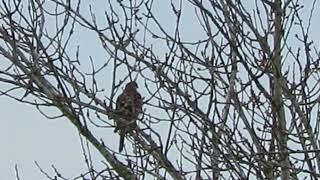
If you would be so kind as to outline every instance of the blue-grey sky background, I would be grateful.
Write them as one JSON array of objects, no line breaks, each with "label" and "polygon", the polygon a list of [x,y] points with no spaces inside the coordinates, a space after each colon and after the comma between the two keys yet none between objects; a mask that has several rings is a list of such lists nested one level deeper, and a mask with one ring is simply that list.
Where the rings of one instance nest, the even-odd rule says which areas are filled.
[{"label": "blue-grey sky background", "polygon": [[[0,126],[0,140],[3,144],[0,155],[0,169],[1,179],[11,180],[16,179],[15,170],[16,163],[19,171],[19,177],[22,179],[46,179],[35,164],[35,160],[50,176],[55,174],[51,166],[54,165],[65,178],[73,178],[87,171],[82,152],[78,133],[71,123],[65,118],[53,119],[48,119],[40,114],[38,110],[33,106],[21,103],[7,97],[0,97],[0,104],[2,116],[2,126]],[[104,64],[107,60],[106,54],[101,47],[101,43],[95,34],[81,27],[75,29],[75,34],[69,45],[68,49],[71,55],[74,56],[78,45],[80,46],[80,54],[81,68],[86,71],[90,72],[89,56],[91,56],[97,66]],[[105,25],[105,20],[104,11],[110,8],[106,1],[95,1],[94,3],[90,1],[83,1],[81,8],[82,13],[88,17],[89,13],[89,3],[97,18],[97,22]],[[110,145],[118,148],[118,135],[109,131],[107,132],[100,128],[100,132],[94,132],[103,138]],[[156,12],[164,23],[174,23],[174,19],[171,18],[171,14],[166,13]],[[103,168],[100,155],[94,155],[94,166]],[[155,5],[161,9],[168,9],[171,4],[163,3],[159,3]],[[46,20],[48,32],[55,29],[50,29],[50,23],[54,23],[54,19],[48,20]],[[107,81],[98,83],[101,89],[108,85]],[[105,76],[108,76],[109,71],[105,69]],[[5,88],[4,84],[0,83],[0,88]],[[49,110],[52,115],[57,112]],[[19,98],[24,95],[18,93]],[[92,151],[93,155],[96,152]],[[106,96],[110,95],[106,93]]]},{"label": "blue-grey sky background", "polygon": [[[1,179],[10,180],[15,178],[15,164],[18,165],[20,179],[46,179],[33,162],[37,161],[46,172],[53,174],[52,164],[58,168],[59,172],[67,178],[71,178],[76,176],[80,173],[86,171],[78,133],[71,123],[66,118],[54,119],[47,119],[38,112],[33,106],[24,104],[5,97],[0,97],[0,111],[1,115],[0,138],[1,145],[0,156],[0,169]],[[78,29],[80,30],[76,33],[79,37],[70,48],[76,49],[76,45],[80,45],[81,58],[85,59],[91,56],[95,59],[102,59],[101,64],[105,59],[105,53],[101,49],[100,43],[93,34],[83,29]],[[175,22],[172,15],[168,9],[171,5],[166,1],[156,2],[155,9],[157,14],[162,20],[163,23],[167,23],[168,27]],[[183,19],[184,33],[192,35],[190,41],[201,37],[201,33],[198,32],[199,28],[192,22],[192,16]],[[93,3],[92,6],[97,15],[98,19],[102,20],[104,15],[103,12],[106,9],[107,3]],[[319,38],[318,31],[320,28],[320,23],[313,21],[311,35],[319,48]],[[114,143],[116,147],[119,142],[112,137],[116,137],[113,133],[109,139],[108,143]],[[95,165],[103,167],[98,156],[95,160]],[[88,9],[88,5],[82,4],[83,11]],[[99,131],[99,135],[103,136],[108,134]],[[312,1],[308,1],[306,9],[311,5]],[[316,19],[320,16],[319,11],[315,15]],[[310,11],[306,10],[306,17]],[[194,11],[190,7],[189,11]],[[0,84],[0,89],[4,85]]]}]

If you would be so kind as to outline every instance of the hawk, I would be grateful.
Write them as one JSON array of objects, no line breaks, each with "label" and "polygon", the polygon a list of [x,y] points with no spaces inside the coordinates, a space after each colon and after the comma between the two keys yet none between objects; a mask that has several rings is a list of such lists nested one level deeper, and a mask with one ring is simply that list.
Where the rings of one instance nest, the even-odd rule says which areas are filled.
[{"label": "hawk", "polygon": [[116,103],[116,107],[117,121],[115,121],[116,126],[115,131],[116,133],[119,129],[120,140],[119,145],[119,152],[123,151],[125,134],[130,131],[134,129],[136,126],[136,120],[138,120],[139,116],[139,115],[142,111],[142,100],[143,100],[141,96],[137,90],[138,86],[136,82],[133,81],[128,83],[122,93],[118,97]]}]

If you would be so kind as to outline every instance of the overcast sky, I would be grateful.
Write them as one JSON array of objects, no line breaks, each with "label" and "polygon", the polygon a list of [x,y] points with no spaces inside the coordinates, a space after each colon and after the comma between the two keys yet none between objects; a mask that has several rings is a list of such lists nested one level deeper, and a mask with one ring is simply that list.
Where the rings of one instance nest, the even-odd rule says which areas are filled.
[{"label": "overcast sky", "polygon": [[[86,170],[80,144],[79,136],[75,128],[65,118],[55,119],[47,119],[43,116],[32,106],[20,103],[6,97],[0,97],[1,126],[0,127],[0,142],[2,142],[0,153],[0,169],[1,179],[8,180],[15,179],[15,164],[18,165],[20,179],[46,179],[36,166],[35,161],[39,163],[43,169],[52,174],[52,170],[51,165],[56,166],[63,175],[67,178],[75,177]],[[86,57],[90,55],[96,58],[103,56],[103,52],[98,52],[96,47],[101,43],[96,43],[90,35],[86,32],[82,31],[79,40],[82,49],[84,49],[82,55]],[[102,15],[104,5],[96,4],[93,6]],[[189,28],[185,28],[186,33],[194,34],[192,37],[196,38],[195,33],[195,29]],[[319,35],[312,31],[315,40],[319,48]],[[166,13],[162,13],[162,19],[170,19],[170,15]],[[320,29],[320,23],[318,23],[314,26],[317,31]],[[97,157],[96,163],[102,165]],[[192,22],[189,22],[188,27],[192,27]],[[158,14],[161,15],[161,8],[160,8]],[[164,5],[160,7],[164,8],[168,6]],[[0,88],[5,87],[1,83]],[[320,15],[318,13],[317,20]],[[116,140],[112,142],[118,143]],[[84,3],[82,8],[85,8]]]}]

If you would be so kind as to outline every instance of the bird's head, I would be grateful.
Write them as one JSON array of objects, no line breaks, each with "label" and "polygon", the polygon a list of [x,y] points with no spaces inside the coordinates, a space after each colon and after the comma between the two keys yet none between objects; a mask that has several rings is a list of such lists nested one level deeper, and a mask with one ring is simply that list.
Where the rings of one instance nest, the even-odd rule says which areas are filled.
[{"label": "bird's head", "polygon": [[125,89],[128,90],[136,90],[138,87],[137,83],[135,81],[131,81],[133,82],[129,82],[126,86]]}]

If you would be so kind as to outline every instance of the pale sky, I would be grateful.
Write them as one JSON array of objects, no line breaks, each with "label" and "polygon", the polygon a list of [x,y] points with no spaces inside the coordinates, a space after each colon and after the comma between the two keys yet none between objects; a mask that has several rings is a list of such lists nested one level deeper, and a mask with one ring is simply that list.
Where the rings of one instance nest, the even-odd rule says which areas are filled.
[{"label": "pale sky", "polygon": [[[39,171],[34,162],[37,161],[45,171],[54,175],[51,164],[58,168],[59,172],[67,178],[71,178],[75,177],[86,170],[82,153],[79,136],[76,130],[70,122],[64,118],[56,119],[47,119],[38,112],[35,107],[21,103],[5,97],[0,97],[0,111],[2,115],[1,119],[0,134],[0,142],[2,142],[0,157],[0,169],[1,179],[10,180],[15,178],[15,164],[18,165],[20,179],[46,179],[44,175]],[[90,55],[97,59],[103,56],[102,50],[99,53],[95,46],[100,46],[100,42],[96,43],[90,34],[82,30],[80,32],[81,36],[78,43],[81,44],[83,58],[86,58]],[[193,35],[192,38],[196,38],[196,30],[192,28],[194,24],[190,23],[186,25],[185,32]],[[312,35],[319,48],[319,35],[317,34],[320,27],[320,22],[315,25],[317,30],[312,31]],[[95,4],[94,8],[97,8],[97,14],[103,15],[103,6]],[[160,8],[158,14],[164,19],[170,19],[170,15],[166,13],[162,13]],[[95,161],[97,166],[102,166],[101,159],[97,158]],[[160,5],[159,7],[166,8],[168,5]],[[5,86],[0,82],[0,89]],[[82,8],[87,8],[84,3]],[[117,146],[118,141],[113,141]],[[99,132],[99,135],[103,135],[103,132]],[[320,17],[318,12],[317,17]]]}]

